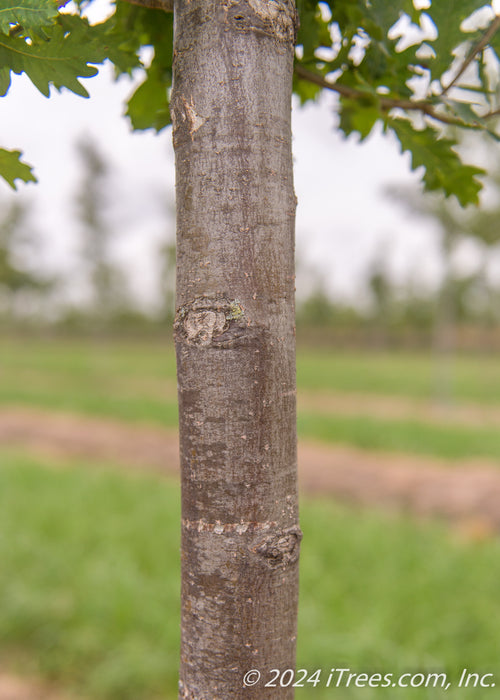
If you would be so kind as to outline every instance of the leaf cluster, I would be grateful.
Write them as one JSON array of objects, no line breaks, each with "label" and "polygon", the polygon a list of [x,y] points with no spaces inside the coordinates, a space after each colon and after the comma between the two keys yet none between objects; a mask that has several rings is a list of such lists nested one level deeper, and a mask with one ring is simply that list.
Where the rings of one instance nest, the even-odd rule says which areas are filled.
[{"label": "leaf cluster", "polygon": [[424,10],[423,3],[411,0],[297,0],[301,22],[297,47],[295,90],[303,103],[315,98],[325,89],[338,93],[339,127],[347,137],[354,132],[363,141],[378,123],[395,134],[403,151],[410,151],[413,168],[424,167],[424,185],[429,190],[439,190],[456,197],[463,206],[478,202],[481,169],[463,163],[456,149],[457,141],[450,133],[450,126],[481,131],[498,140],[500,136],[497,123],[500,112],[499,58],[500,54],[500,18],[496,17],[491,5],[483,0],[433,0]]},{"label": "leaf cluster", "polygon": [[[151,55],[148,65],[144,70],[144,78],[128,102],[126,114],[129,118],[134,129],[142,130],[153,128],[158,132],[170,124],[169,97],[172,81],[173,45],[173,14],[157,9],[152,9],[122,2],[118,2],[113,20],[114,24],[114,35],[124,37],[129,50],[137,54],[142,53],[147,49]],[[127,72],[113,60],[118,75]]]},{"label": "leaf cluster", "polygon": [[[80,79],[89,78],[97,74],[97,66],[109,58],[122,71],[130,71],[140,64],[136,53],[126,45],[121,34],[116,31],[116,23],[114,19],[93,26],[79,14],[70,14],[59,11],[68,0],[27,0],[0,0],[0,96],[5,96],[9,91],[13,74],[26,74],[36,88],[46,97],[50,96],[51,86],[59,91],[65,88],[83,97],[89,96]],[[21,161],[21,152],[14,150],[0,149],[0,174],[9,185],[15,188],[16,180],[35,181],[31,168]]]},{"label": "leaf cluster", "polygon": [[[456,196],[461,204],[478,203],[482,170],[461,161],[456,133],[461,129],[481,131],[500,141],[500,19],[486,0],[391,0],[297,0],[300,22],[296,52],[294,90],[303,103],[318,97],[326,89],[338,93],[339,127],[346,136],[355,133],[363,141],[378,123],[397,137],[403,151],[409,151],[413,169],[422,168],[425,188]],[[114,64],[117,76],[130,73],[141,65],[144,79],[129,100],[126,113],[135,129],[162,129],[170,124],[169,97],[172,79],[173,43],[173,13],[151,8],[152,0],[117,0],[114,14],[105,22],[92,26],[81,15],[82,7],[93,0],[77,1],[77,13],[67,15],[64,0],[0,0],[0,96],[8,92],[12,73],[25,73],[42,93],[48,97],[51,87],[70,90],[83,97],[88,95],[80,80],[95,75],[98,65],[108,58]],[[0,151],[0,173],[13,187],[16,179],[33,180],[30,169],[20,162],[18,151]]]},{"label": "leaf cluster", "polygon": [[[500,21],[485,0],[434,0],[426,10],[415,0],[297,0],[300,22],[296,54],[294,90],[303,104],[327,90],[338,92],[339,127],[346,136],[356,132],[362,141],[370,134],[377,123],[395,135],[404,151],[410,152],[412,168],[422,168],[425,188],[456,196],[462,206],[478,202],[483,170],[463,162],[457,148],[457,130],[464,129],[483,131],[496,139],[496,117],[500,117],[500,35],[497,31]],[[172,77],[173,27],[172,14],[118,2],[116,13],[117,27],[135,43],[132,48],[136,51],[145,46],[151,47],[152,57],[143,81],[129,102],[127,113],[134,128],[160,130],[170,123],[168,100]]]}]

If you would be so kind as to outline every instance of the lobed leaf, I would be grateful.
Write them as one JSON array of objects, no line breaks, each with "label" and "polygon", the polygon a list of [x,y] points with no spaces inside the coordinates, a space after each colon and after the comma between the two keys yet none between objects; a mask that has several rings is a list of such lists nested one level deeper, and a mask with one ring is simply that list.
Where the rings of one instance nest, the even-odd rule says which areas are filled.
[{"label": "lobed leaf", "polygon": [[471,34],[463,32],[461,28],[462,22],[469,17],[477,10],[489,4],[482,0],[435,0],[427,11],[437,29],[438,35],[436,39],[429,42],[433,49],[435,55],[427,61],[432,79],[439,78],[449,69],[454,56],[453,55],[458,46],[471,39]]},{"label": "lobed leaf", "polygon": [[425,169],[423,179],[426,189],[430,191],[441,190],[448,196],[455,195],[462,206],[479,203],[479,193],[482,187],[481,183],[477,180],[477,176],[485,174],[484,170],[463,163],[454,148],[458,144],[455,140],[443,137],[439,139],[439,133],[430,126],[418,131],[410,122],[404,119],[388,118],[386,123],[395,133],[401,145],[403,151],[409,151],[411,155],[411,166],[414,170],[420,167]]},{"label": "lobed leaf", "polygon": [[[113,40],[124,43],[130,51],[138,51],[145,46],[153,47],[154,53],[150,66],[146,71],[145,78],[128,101],[126,114],[130,119],[134,129],[142,130],[153,128],[158,132],[170,124],[169,96],[172,79],[173,45],[173,14],[121,3],[117,7],[114,17],[110,21],[112,25],[110,36]],[[112,59],[119,74],[124,73],[123,68]],[[129,31],[132,26],[134,31]]]},{"label": "lobed leaf", "polygon": [[362,101],[343,98],[341,102],[339,127],[347,137],[353,132],[359,135],[362,142],[371,132],[376,123],[381,119],[382,115],[378,104],[375,98]]},{"label": "lobed leaf", "polygon": [[[411,152],[412,168],[424,167],[424,182],[427,189],[444,191],[447,196],[456,195],[461,204],[477,203],[481,184],[477,177],[483,171],[463,163],[455,149],[456,141],[442,135],[447,126],[479,131],[500,140],[494,117],[500,114],[500,96],[498,72],[500,64],[500,21],[492,18],[491,5],[484,0],[433,0],[428,9],[416,9],[412,0],[300,0],[298,5],[305,18],[305,26],[299,35],[305,49],[298,61],[312,74],[310,83],[306,85],[307,71],[299,73],[305,80],[295,79],[294,90],[304,103],[329,85],[340,94],[338,111],[340,129],[347,135],[357,132],[362,140],[368,136],[377,120],[381,120],[395,132],[404,150]],[[416,35],[414,44],[402,50],[398,48],[401,35],[393,35],[390,31],[402,15],[408,16],[414,25],[423,27],[422,19],[426,16],[434,23],[437,35],[434,39]],[[324,29],[334,25],[338,37],[331,60],[318,60],[314,46]],[[485,6],[489,8],[490,23],[487,28],[465,31],[463,22]],[[413,127],[409,114],[418,113],[427,125],[422,129]],[[329,7],[330,17],[318,11],[320,5]],[[399,118],[395,118],[395,107]]]},{"label": "lobed leaf", "polygon": [[[51,84],[60,91],[63,87],[83,97],[88,97],[88,93],[78,78],[87,78],[96,75],[98,71],[94,64],[100,64],[112,53],[113,48],[103,27],[99,25],[95,27],[90,26],[87,20],[74,15],[62,14],[54,25],[46,30],[47,39],[28,42],[23,38],[0,35],[0,65],[17,74],[25,73],[41,93],[49,97]],[[5,95],[10,86],[10,77],[4,70],[0,75],[0,95]],[[115,47],[115,52],[123,58],[123,53]],[[134,55],[135,65],[137,61]]]},{"label": "lobed leaf", "polygon": [[396,23],[402,14],[406,14],[415,19],[418,17],[419,13],[415,10],[414,5],[412,0],[393,0],[391,3],[386,0],[370,0],[369,3],[363,3],[366,7],[365,11],[367,15],[376,27],[380,28],[384,40],[392,26]]},{"label": "lobed leaf", "polygon": [[15,181],[19,179],[26,183],[31,181],[36,183],[36,179],[30,166],[20,160],[22,153],[19,151],[11,151],[0,148],[0,176],[14,189],[16,189]]},{"label": "lobed leaf", "polygon": [[297,8],[300,18],[300,24],[297,39],[297,44],[303,47],[303,61],[307,62],[314,59],[316,50],[321,47],[331,48],[332,44],[332,39],[328,22],[324,20],[320,8],[315,0],[298,0],[297,4]]},{"label": "lobed leaf", "polygon": [[130,118],[133,128],[137,130],[144,130],[154,128],[158,132],[171,123],[168,98],[168,86],[171,81],[171,76],[169,81],[156,70],[150,69],[145,80],[137,89],[129,100],[126,115]]}]

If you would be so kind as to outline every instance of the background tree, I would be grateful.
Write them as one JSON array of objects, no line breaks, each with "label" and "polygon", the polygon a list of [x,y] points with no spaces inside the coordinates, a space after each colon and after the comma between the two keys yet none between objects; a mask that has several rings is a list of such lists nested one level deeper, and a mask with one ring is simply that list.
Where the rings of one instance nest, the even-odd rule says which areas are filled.
[{"label": "background tree", "polygon": [[[434,2],[428,10],[407,0],[299,1],[300,33],[292,0],[199,0],[175,4],[175,46],[170,1],[134,0],[134,7],[118,3],[114,16],[94,28],[77,15],[58,13],[59,2],[44,3],[22,0],[14,6],[2,0],[1,93],[7,93],[11,72],[25,72],[46,95],[51,84],[86,94],[76,78],[95,74],[95,65],[110,57],[120,73],[130,73],[144,44],[152,46],[154,54],[143,81],[129,102],[128,113],[135,128],[162,128],[170,122],[168,106],[172,73],[176,74],[170,103],[176,152],[178,218],[177,339],[183,490],[183,598],[180,696],[184,698],[233,697],[267,697],[263,687],[243,688],[242,673],[249,667],[293,669],[299,532],[296,501],[293,342],[293,198],[290,117],[294,45],[297,41],[294,88],[304,102],[326,89],[339,94],[340,129],[366,137],[377,122],[397,136],[403,150],[411,152],[412,168],[423,166],[425,187],[456,196],[462,205],[478,202],[480,168],[462,164],[454,139],[442,135],[442,124],[491,131],[499,114],[497,85],[500,18],[484,2],[461,0],[453,4]],[[0,168],[8,182],[33,177],[16,152],[1,151]],[[405,41],[404,18],[418,29],[428,16],[436,29],[431,37],[421,31],[412,46]],[[268,697],[292,697],[293,687],[269,689]],[[469,24],[463,22],[483,6],[486,11]]]},{"label": "background tree", "polygon": [[[434,221],[438,224],[440,231],[439,245],[443,270],[442,277],[437,296],[434,330],[434,345],[437,359],[436,372],[436,397],[443,403],[449,402],[452,397],[452,377],[451,358],[457,344],[458,323],[465,319],[467,305],[467,296],[482,277],[482,284],[487,297],[491,294],[487,281],[487,261],[492,250],[500,241],[500,230],[498,226],[499,209],[497,204],[487,208],[468,207],[465,211],[459,207],[456,201],[445,199],[441,194],[424,194],[420,191],[393,187],[387,190],[389,196],[402,205],[411,215]],[[482,275],[462,275],[456,271],[456,258],[460,248],[467,241],[475,243],[483,258]],[[497,190],[498,186],[498,174],[492,172],[490,176],[490,185]]]},{"label": "background tree", "polygon": [[39,240],[31,220],[29,204],[22,200],[16,200],[5,205],[0,223],[0,309],[4,319],[11,322],[43,312],[43,303],[54,285],[55,281],[46,275],[42,275],[34,266],[34,262],[37,258]]},{"label": "background tree", "polygon": [[384,246],[377,253],[371,265],[371,269],[369,270],[368,283],[373,302],[373,318],[378,344],[386,345],[388,341],[391,323],[394,310],[394,305],[393,290],[388,276],[387,265],[387,250]]},{"label": "background tree", "polygon": [[126,307],[127,289],[126,277],[113,261],[112,249],[114,234],[106,219],[106,213],[109,167],[96,145],[87,139],[81,139],[76,146],[83,165],[84,171],[75,199],[76,209],[82,236],[82,257],[91,294],[89,312],[94,321],[101,324]]}]

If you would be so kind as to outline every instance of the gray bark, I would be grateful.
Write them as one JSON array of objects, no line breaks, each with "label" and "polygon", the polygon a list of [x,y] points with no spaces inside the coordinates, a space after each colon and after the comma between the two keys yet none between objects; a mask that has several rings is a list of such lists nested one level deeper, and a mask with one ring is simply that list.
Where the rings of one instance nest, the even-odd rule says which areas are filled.
[{"label": "gray bark", "polygon": [[[171,102],[177,183],[177,309],[175,329],[179,392],[182,500],[182,592],[180,697],[199,700],[293,697],[293,689],[263,688],[271,669],[294,668],[300,532],[298,521],[296,467],[294,301],[294,226],[296,199],[293,191],[290,112],[296,11],[291,0],[175,0],[174,85]],[[244,688],[242,675],[252,668],[262,671],[262,681],[253,687]]]}]

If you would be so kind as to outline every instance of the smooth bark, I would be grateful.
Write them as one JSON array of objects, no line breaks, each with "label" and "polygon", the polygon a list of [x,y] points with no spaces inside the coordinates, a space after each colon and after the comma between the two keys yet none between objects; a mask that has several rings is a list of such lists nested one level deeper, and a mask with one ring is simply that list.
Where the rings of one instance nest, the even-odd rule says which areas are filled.
[{"label": "smooth bark", "polygon": [[[175,329],[178,371],[182,481],[182,597],[180,697],[198,700],[293,697],[293,689],[263,688],[271,668],[294,668],[300,532],[298,521],[296,466],[296,412],[294,318],[294,226],[296,201],[293,189],[290,115],[296,12],[290,0],[178,0],[175,5],[174,84],[171,103],[177,186],[177,311]],[[243,674],[252,668],[262,672],[262,681],[253,687],[243,687]]]}]

